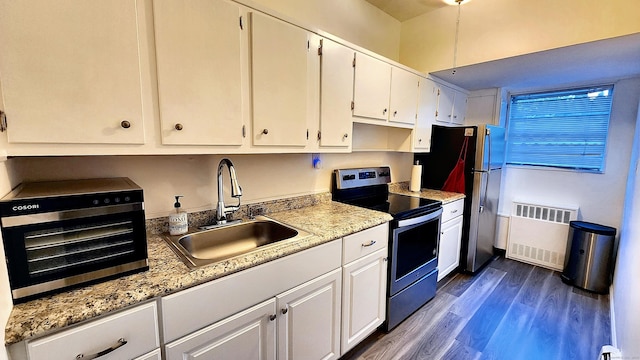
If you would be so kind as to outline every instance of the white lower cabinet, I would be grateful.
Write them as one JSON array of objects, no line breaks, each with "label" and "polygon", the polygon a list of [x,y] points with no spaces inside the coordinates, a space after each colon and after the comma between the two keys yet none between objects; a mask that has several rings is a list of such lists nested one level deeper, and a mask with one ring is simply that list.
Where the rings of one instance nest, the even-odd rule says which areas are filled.
[{"label": "white lower cabinet", "polygon": [[[339,268],[327,274],[277,296],[278,338],[278,359],[282,360],[305,359],[337,359],[340,355],[340,319],[341,269]],[[237,356],[232,359],[239,359]]]},{"label": "white lower cabinet", "polygon": [[165,349],[167,359],[241,359],[272,360],[276,359],[276,349],[275,345],[276,337],[275,332],[276,324],[274,315],[276,310],[276,300],[272,298],[255,306],[166,345]]},{"label": "white lower cabinet", "polygon": [[29,360],[42,360],[93,358],[92,356],[102,353],[101,359],[132,359],[145,354],[141,359],[153,359],[153,357],[144,357],[160,347],[157,317],[157,305],[154,301],[92,321],[86,324],[66,330],[38,339],[26,342],[26,349]]},{"label": "white lower cabinet", "polygon": [[460,260],[461,242],[463,222],[463,208],[464,200],[461,199],[444,205],[442,218],[440,240],[438,248],[438,267],[439,271],[437,280],[439,281],[458,267]]},{"label": "white lower cabinet", "polygon": [[134,359],[132,360],[162,360],[161,351],[160,349],[156,349],[146,354],[141,356]]},{"label": "white lower cabinet", "polygon": [[383,224],[343,238],[343,274],[341,349],[343,355],[377,329],[385,320],[386,304],[387,262],[388,224]]},{"label": "white lower cabinet", "polygon": [[337,269],[241,312],[224,319],[166,345],[166,356],[168,360],[189,359],[267,360],[280,359],[335,359],[339,358],[340,342],[340,304],[341,270]]}]

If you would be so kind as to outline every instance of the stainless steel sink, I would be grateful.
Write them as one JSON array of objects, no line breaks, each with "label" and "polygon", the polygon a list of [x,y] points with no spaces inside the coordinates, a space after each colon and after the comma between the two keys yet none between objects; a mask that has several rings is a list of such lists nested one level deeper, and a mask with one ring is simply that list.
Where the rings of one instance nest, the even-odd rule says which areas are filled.
[{"label": "stainless steel sink", "polygon": [[297,240],[307,237],[311,234],[264,217],[260,217],[255,220],[214,228],[214,229],[197,232],[181,236],[175,236],[165,235],[164,238],[188,267],[194,268],[227,259],[278,243],[285,240]]}]

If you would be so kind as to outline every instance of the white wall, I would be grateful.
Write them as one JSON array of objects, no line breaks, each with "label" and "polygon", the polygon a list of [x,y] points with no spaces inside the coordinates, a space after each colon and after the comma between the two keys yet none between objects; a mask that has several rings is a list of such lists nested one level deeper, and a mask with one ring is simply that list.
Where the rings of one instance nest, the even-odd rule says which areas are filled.
[{"label": "white wall", "polygon": [[552,205],[579,205],[582,220],[620,228],[622,221],[626,184],[636,119],[638,99],[640,99],[640,78],[620,81],[615,85],[604,174],[557,170],[543,170],[525,167],[507,167],[504,176],[499,208],[499,213],[509,215],[513,200]]},{"label": "white wall", "polygon": [[[185,156],[112,156],[90,157],[48,157],[18,158],[14,159],[16,177],[28,181],[54,180],[80,178],[125,176],[130,178],[144,189],[146,214],[147,218],[166,216],[173,210],[173,195],[185,195],[181,200],[184,210],[190,212],[215,208],[217,200],[217,165],[222,156],[214,155]],[[330,173],[337,168],[389,165],[392,169],[392,181],[409,181],[413,155],[408,153],[364,152],[348,154],[321,154],[322,168],[318,170],[312,167],[311,154],[231,155],[225,157],[231,159],[235,166],[239,182],[243,190],[242,203],[251,203],[287,197],[330,191]],[[229,182],[228,172],[224,168],[223,177],[227,194]]]},{"label": "white wall", "polygon": [[[462,5],[458,41],[457,66],[473,64],[603,39],[640,32],[640,1],[612,0],[605,1],[599,0],[475,0]],[[400,62],[423,72],[430,72],[452,68],[453,63],[453,55],[457,6],[447,6],[403,22],[401,31]]]},{"label": "white wall", "polygon": [[638,306],[640,302],[640,289],[637,285],[640,272],[640,263],[637,258],[640,252],[640,109],[639,105],[635,137],[630,165],[630,171],[626,191],[625,208],[619,244],[619,248],[614,276],[612,296],[612,305],[614,316],[612,320],[613,332],[616,336],[615,342],[625,359],[635,359],[640,358],[640,343],[638,333],[640,326],[640,313]]},{"label": "white wall", "polygon": [[340,37],[352,43],[384,56],[395,61],[399,60],[401,23],[386,13],[363,0],[253,0],[253,2],[308,25]]}]

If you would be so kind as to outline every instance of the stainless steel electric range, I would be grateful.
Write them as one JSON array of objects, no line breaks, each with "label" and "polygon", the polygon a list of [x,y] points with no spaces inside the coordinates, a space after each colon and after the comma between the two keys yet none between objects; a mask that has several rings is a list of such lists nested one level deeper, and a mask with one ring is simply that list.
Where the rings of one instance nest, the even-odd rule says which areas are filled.
[{"label": "stainless steel electric range", "polygon": [[387,331],[391,330],[419,308],[435,296],[438,270],[437,251],[439,242],[442,205],[440,201],[389,193],[388,184],[391,180],[389,167],[339,169],[334,171],[332,185],[332,199],[336,201],[389,213],[393,218],[390,224],[389,239],[387,303],[387,315],[383,328]]}]

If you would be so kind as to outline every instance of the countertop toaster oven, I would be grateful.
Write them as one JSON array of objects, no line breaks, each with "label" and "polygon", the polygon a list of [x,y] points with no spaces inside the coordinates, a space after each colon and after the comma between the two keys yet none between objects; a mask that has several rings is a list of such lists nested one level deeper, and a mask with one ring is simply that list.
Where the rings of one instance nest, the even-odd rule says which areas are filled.
[{"label": "countertop toaster oven", "polygon": [[21,302],[72,286],[94,282],[148,269],[148,263],[143,194],[142,189],[128,178],[103,178],[95,179],[23,183],[0,200],[0,221],[11,290],[14,303]]}]

